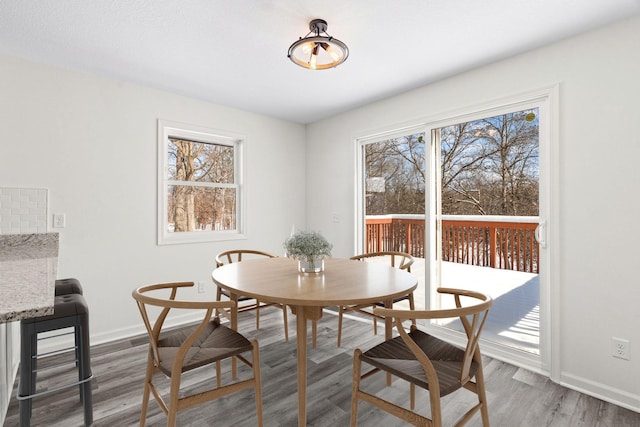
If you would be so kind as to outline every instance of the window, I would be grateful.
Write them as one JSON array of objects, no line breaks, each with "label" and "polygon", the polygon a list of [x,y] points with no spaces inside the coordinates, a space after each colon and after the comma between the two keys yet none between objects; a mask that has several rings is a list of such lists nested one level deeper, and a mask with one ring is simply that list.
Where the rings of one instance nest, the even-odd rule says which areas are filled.
[{"label": "window", "polygon": [[186,243],[243,238],[242,189],[242,137],[209,129],[159,120],[158,125],[159,176],[158,185],[158,244]]}]

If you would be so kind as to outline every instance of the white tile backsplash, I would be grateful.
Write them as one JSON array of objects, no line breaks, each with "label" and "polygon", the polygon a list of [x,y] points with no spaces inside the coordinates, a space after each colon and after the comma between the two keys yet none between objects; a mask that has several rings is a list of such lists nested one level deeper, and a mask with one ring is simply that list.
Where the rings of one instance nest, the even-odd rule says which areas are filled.
[{"label": "white tile backsplash", "polygon": [[0,187],[0,234],[47,233],[48,205],[48,189],[36,188],[14,188]]}]

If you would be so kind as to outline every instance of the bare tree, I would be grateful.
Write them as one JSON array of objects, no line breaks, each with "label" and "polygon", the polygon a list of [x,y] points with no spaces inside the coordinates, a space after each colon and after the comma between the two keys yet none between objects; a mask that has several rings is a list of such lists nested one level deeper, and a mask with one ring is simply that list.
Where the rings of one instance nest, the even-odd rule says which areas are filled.
[{"label": "bare tree", "polygon": [[469,121],[440,129],[441,151],[441,165],[442,211],[446,213],[471,213],[482,214],[486,213],[480,199],[479,182],[482,170],[482,161],[488,154],[484,145],[479,143],[479,137]]},{"label": "bare tree", "polygon": [[447,127],[441,130],[442,150],[442,204],[444,213],[455,214],[533,215],[538,215],[538,130],[537,111],[527,110],[497,116]]},{"label": "bare tree", "polygon": [[[177,185],[173,187],[172,197],[173,201],[173,211],[169,214],[173,216],[174,231],[178,232],[187,231],[191,231],[195,229],[195,212],[194,208],[195,196],[194,188],[187,186]],[[174,180],[190,182],[195,181],[195,159],[198,155],[196,146],[192,141],[180,140],[171,140],[170,154],[175,160]]]},{"label": "bare tree", "polygon": [[423,134],[415,134],[368,144],[365,148],[366,179],[379,178],[384,182],[384,191],[371,191],[367,192],[366,214],[415,213],[424,214],[425,176],[425,159]]},{"label": "bare tree", "polygon": [[[443,213],[450,214],[512,215],[538,215],[538,128],[537,109],[516,112],[440,128],[441,178],[441,201]],[[376,178],[378,182],[384,182],[384,188],[366,192],[366,214],[424,213],[426,179],[425,174],[425,142],[423,134],[412,134],[365,145],[366,180]]]},{"label": "bare tree", "polygon": [[[210,228],[215,229],[218,225],[223,229],[235,228],[235,190],[231,189],[201,185],[174,185],[170,191],[168,211],[168,221],[174,224],[174,231],[179,232]],[[206,143],[177,139],[170,139],[169,150],[169,173],[172,180],[188,183],[233,183],[234,176],[233,147],[227,145]],[[230,209],[234,214],[227,214]]]}]

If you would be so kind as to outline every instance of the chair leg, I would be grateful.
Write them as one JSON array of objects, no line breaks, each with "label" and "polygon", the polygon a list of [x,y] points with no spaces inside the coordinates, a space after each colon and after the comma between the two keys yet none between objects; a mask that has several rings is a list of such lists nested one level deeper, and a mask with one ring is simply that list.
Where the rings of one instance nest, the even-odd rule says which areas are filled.
[{"label": "chair leg", "polygon": [[317,343],[317,320],[312,320],[312,348],[314,348],[315,350]]},{"label": "chair leg", "polygon": [[344,310],[342,306],[339,307],[338,322],[338,329],[337,342],[337,346],[340,347],[341,343],[341,334],[342,328],[343,312]]},{"label": "chair leg", "polygon": [[257,340],[253,340],[252,343],[253,348],[252,353],[252,360],[253,372],[255,383],[255,391],[256,409],[257,423],[258,427],[263,427],[262,395],[261,376],[260,368],[259,347]]},{"label": "chair leg", "polygon": [[153,372],[153,362],[151,354],[149,354],[148,357],[147,365],[143,395],[141,412],[140,419],[140,427],[144,427],[146,422],[146,417],[150,395],[150,385],[152,380]]},{"label": "chair leg", "polygon": [[429,393],[431,416],[431,423],[432,427],[442,427],[442,421],[441,402],[440,398],[439,393],[432,393],[430,389]]},{"label": "chair leg", "polygon": [[[221,301],[222,294],[221,289],[220,287],[217,287],[216,294],[216,301]],[[221,309],[216,309],[215,313],[215,317],[219,317]]]},{"label": "chair leg", "polygon": [[[374,333],[374,335],[377,335],[377,319],[374,315],[373,319]],[[374,305],[372,308],[372,312],[375,307]]]},{"label": "chair leg", "polygon": [[[415,305],[413,292],[409,294],[409,302],[410,310],[414,310],[415,312]],[[414,317],[412,320],[411,318],[412,325],[416,326],[416,320]]]},{"label": "chair leg", "polygon": [[[238,294],[231,294],[231,300],[235,303],[235,307],[234,307],[229,310],[230,318],[230,324],[231,328],[237,331],[238,327],[237,323],[238,323],[237,319],[238,315]],[[238,375],[238,360],[235,356],[231,358],[231,363],[232,367],[231,371],[233,379],[236,379]]]},{"label": "chair leg", "polygon": [[256,329],[259,330],[260,326],[260,301],[258,300],[256,300]]},{"label": "chair leg", "polygon": [[288,342],[288,320],[287,307],[286,305],[282,305],[283,317],[284,323],[284,327],[285,341]]},{"label": "chair leg", "polygon": [[414,383],[410,383],[410,408],[411,410],[415,410],[415,385]]},{"label": "chair leg", "polygon": [[179,370],[178,372],[172,372],[171,379],[170,393],[168,409],[167,418],[167,427],[176,427],[177,423],[177,419],[178,405],[180,397],[179,395],[180,389],[180,380],[181,382],[180,374]]},{"label": "chair leg", "polygon": [[476,386],[479,402],[481,405],[480,409],[483,425],[483,427],[489,427],[490,425],[489,419],[487,402],[484,382],[483,369],[481,363],[475,376],[476,380]]},{"label": "chair leg", "polygon": [[216,382],[217,388],[220,388],[221,386],[221,378],[222,374],[221,367],[221,361],[217,361],[216,364]]},{"label": "chair leg", "polygon": [[358,401],[358,393],[360,384],[361,374],[361,363],[360,356],[363,352],[359,349],[355,349],[353,358],[354,360],[353,370],[352,389],[351,411],[350,427],[356,427],[357,423]]}]

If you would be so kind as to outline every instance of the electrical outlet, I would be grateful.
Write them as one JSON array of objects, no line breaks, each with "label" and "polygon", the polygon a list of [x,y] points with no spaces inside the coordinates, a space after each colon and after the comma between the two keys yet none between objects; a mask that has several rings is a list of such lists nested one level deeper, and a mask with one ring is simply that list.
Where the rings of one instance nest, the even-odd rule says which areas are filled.
[{"label": "electrical outlet", "polygon": [[54,214],[53,217],[53,227],[56,228],[64,228],[66,225],[66,218],[65,214]]},{"label": "electrical outlet", "polygon": [[198,284],[198,293],[205,293],[205,282],[199,281]]},{"label": "electrical outlet", "polygon": [[630,360],[630,354],[629,349],[630,343],[628,340],[614,337],[612,337],[612,356],[618,358],[626,360]]}]

